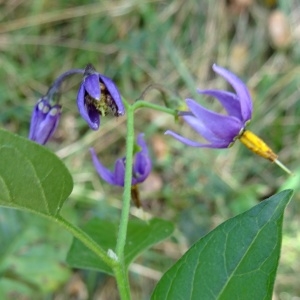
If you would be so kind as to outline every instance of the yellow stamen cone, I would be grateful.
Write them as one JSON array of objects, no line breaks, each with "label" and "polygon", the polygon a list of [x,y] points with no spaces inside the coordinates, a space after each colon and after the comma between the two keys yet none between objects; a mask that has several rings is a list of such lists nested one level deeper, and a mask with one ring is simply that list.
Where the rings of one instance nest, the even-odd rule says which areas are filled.
[{"label": "yellow stamen cone", "polygon": [[242,143],[249,149],[253,152],[260,156],[269,160],[275,163],[286,172],[291,175],[292,173],[289,169],[282,164],[278,159],[278,157],[266,143],[253,133],[249,130],[245,130],[241,135],[239,138]]}]

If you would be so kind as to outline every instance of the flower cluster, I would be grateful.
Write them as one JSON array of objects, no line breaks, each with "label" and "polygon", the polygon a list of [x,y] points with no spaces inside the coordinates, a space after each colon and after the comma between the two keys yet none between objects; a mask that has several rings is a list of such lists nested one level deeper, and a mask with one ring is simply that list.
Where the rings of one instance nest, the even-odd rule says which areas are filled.
[{"label": "flower cluster", "polygon": [[[177,114],[194,130],[207,141],[203,143],[183,136],[168,129],[165,134],[170,135],[179,141],[189,146],[204,148],[228,148],[238,139],[252,151],[276,163],[289,173],[291,172],[278,161],[278,157],[260,138],[245,128],[252,118],[253,107],[249,90],[243,81],[230,71],[214,64],[212,69],[232,86],[234,92],[213,89],[197,90],[199,94],[214,97],[221,103],[226,113],[220,113],[209,110],[192,99],[185,99],[189,111],[181,111]],[[109,78],[95,71],[92,65],[88,65],[84,70],[71,70],[61,75],[54,83],[46,95],[39,100],[33,111],[30,129],[29,138],[41,144],[45,144],[53,134],[58,124],[61,112],[61,107],[59,103],[53,103],[53,96],[58,90],[63,80],[70,75],[77,73],[83,74],[83,79],[80,85],[77,97],[77,106],[80,114],[92,130],[97,130],[100,125],[100,117],[110,114],[116,117],[124,115],[125,111],[121,96],[114,82]],[[143,133],[137,136],[137,145],[139,149],[134,155],[134,160],[132,168],[132,179],[131,186],[133,199],[138,197],[137,185],[145,180],[151,172],[152,165]],[[93,148],[90,149],[93,163],[97,172],[102,179],[112,185],[124,187],[126,161],[125,157],[117,159],[113,171],[107,168],[99,161]]]},{"label": "flower cluster", "polygon": [[[125,109],[119,92],[114,82],[109,78],[95,71],[94,67],[90,64],[83,70],[79,69],[69,70],[58,77],[50,88],[45,96],[40,99],[34,108],[32,115],[29,135],[29,139],[43,145],[49,140],[55,131],[58,125],[61,113],[61,105],[53,100],[61,85],[64,80],[71,75],[76,74],[83,74],[83,79],[80,85],[77,97],[77,105],[80,115],[87,123],[91,129],[96,130],[100,127],[100,116],[104,116],[111,114],[116,117],[121,116],[125,114]],[[137,185],[145,180],[151,172],[152,165],[147,146],[142,133],[137,136],[137,146],[140,150],[135,153],[134,162],[132,169],[132,196],[139,204],[139,199]],[[124,186],[126,161],[125,157],[118,159],[115,164],[115,168],[113,172],[103,166],[96,156],[95,151],[91,148],[92,159],[95,167],[100,177],[108,183],[113,185]]]},{"label": "flower cluster", "polygon": [[40,144],[45,144],[51,137],[54,133],[57,127],[61,113],[61,105],[57,102],[54,101],[54,95],[58,93],[62,83],[65,80],[71,75],[78,74],[83,74],[84,76],[79,89],[77,97],[77,104],[79,112],[91,129],[95,130],[99,129],[100,123],[100,115],[104,116],[110,113],[114,116],[121,116],[125,114],[124,106],[119,92],[114,82],[109,78],[95,71],[92,65],[89,64],[84,70],[80,69],[73,69],[64,73],[57,78],[49,89],[46,95],[42,99],[38,101],[33,111],[31,120],[29,138],[30,139]]}]

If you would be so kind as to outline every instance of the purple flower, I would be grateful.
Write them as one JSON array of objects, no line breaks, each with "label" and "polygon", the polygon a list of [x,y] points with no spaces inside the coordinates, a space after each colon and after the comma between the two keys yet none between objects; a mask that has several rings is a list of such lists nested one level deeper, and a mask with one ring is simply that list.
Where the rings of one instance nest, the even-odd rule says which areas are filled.
[{"label": "purple flower", "polygon": [[125,111],[120,94],[114,82],[109,78],[101,74],[96,72],[92,65],[88,65],[85,70],[85,76],[80,86],[77,97],[77,103],[78,109],[80,113],[83,118],[88,124],[91,129],[96,130],[100,127],[100,115],[104,116],[111,112],[115,116],[121,116],[125,114]]},{"label": "purple flower", "polygon": [[[133,186],[142,182],[147,178],[151,171],[152,167],[151,159],[150,159],[148,151],[147,146],[143,138],[144,134],[139,134],[137,138],[137,144],[141,149],[135,154],[134,158],[133,167],[132,186]],[[125,157],[117,159],[115,163],[114,171],[111,171],[102,165],[100,161],[99,161],[93,148],[90,149],[92,157],[93,163],[95,167],[97,172],[102,179],[111,185],[124,186],[125,170],[125,166],[126,162]]]},{"label": "purple flower", "polygon": [[231,85],[235,91],[235,93],[221,90],[197,90],[199,93],[217,98],[227,113],[226,115],[214,112],[205,108],[201,105],[191,99],[186,99],[186,103],[190,110],[190,112],[180,112],[179,115],[183,117],[184,121],[194,129],[200,135],[206,139],[209,143],[200,143],[184,137],[172,131],[168,130],[165,134],[169,134],[184,144],[195,147],[220,148],[227,148],[238,138],[251,118],[253,109],[250,94],[246,86],[236,75],[225,69],[214,64],[212,69],[227,80]]},{"label": "purple flower", "polygon": [[31,121],[30,126],[29,139],[34,141],[42,145],[46,144],[55,131],[58,125],[61,113],[61,106],[57,104],[55,105],[50,105],[50,104],[46,97],[42,97],[36,104],[32,113]]}]

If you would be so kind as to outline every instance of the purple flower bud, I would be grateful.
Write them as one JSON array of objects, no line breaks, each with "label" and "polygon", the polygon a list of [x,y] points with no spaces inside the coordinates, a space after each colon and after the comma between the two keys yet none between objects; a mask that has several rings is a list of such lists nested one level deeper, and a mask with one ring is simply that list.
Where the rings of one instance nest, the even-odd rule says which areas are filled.
[{"label": "purple flower bud", "polygon": [[169,134],[184,144],[195,147],[218,148],[227,148],[241,135],[251,118],[253,109],[250,94],[246,85],[234,74],[224,68],[214,65],[213,66],[213,70],[217,73],[222,76],[231,84],[235,91],[235,93],[221,90],[198,90],[198,93],[215,97],[222,105],[227,113],[226,115],[214,112],[205,108],[192,99],[186,99],[186,103],[190,110],[189,112],[180,112],[179,115],[183,117],[184,121],[196,131],[200,135],[206,139],[209,143],[201,143],[189,139],[169,130],[164,133]]},{"label": "purple flower bud", "polygon": [[42,145],[46,144],[57,128],[61,113],[61,105],[53,105],[52,107],[46,97],[39,100],[35,106],[32,114],[30,126],[29,139],[34,141]]},{"label": "purple flower bud", "polygon": [[[142,182],[147,178],[151,171],[152,165],[150,157],[148,151],[147,146],[143,138],[144,134],[139,134],[137,140],[137,145],[142,149],[136,153],[134,157],[133,168],[132,185],[136,185]],[[125,166],[126,162],[125,157],[116,160],[115,164],[114,171],[111,171],[102,165],[103,164],[99,161],[93,148],[90,149],[94,166],[97,172],[102,179],[111,185],[124,186],[125,174]]]},{"label": "purple flower bud", "polygon": [[100,115],[104,116],[110,113],[116,116],[121,116],[125,114],[125,109],[119,92],[114,82],[109,78],[99,73],[97,73],[91,65],[88,65],[85,71],[85,76],[80,86],[77,97],[77,103],[78,109],[80,113],[83,118],[88,124],[91,129],[96,130],[100,127]]}]

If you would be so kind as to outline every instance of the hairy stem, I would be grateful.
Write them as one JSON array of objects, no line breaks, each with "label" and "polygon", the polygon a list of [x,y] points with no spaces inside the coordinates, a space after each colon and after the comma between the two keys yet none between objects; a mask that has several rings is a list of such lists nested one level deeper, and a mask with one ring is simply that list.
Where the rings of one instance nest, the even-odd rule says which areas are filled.
[{"label": "hairy stem", "polygon": [[121,218],[120,223],[118,236],[116,248],[116,253],[120,261],[124,260],[123,259],[125,243],[126,243],[126,238],[129,215],[131,195],[132,169],[133,161],[134,137],[134,111],[132,106],[125,104],[127,112],[127,126],[126,149],[126,160],[125,179],[123,197]]},{"label": "hairy stem", "polygon": [[177,117],[177,111],[165,107],[140,100],[131,105],[123,98],[123,102],[126,108],[127,118],[127,125],[126,148],[126,160],[125,179],[123,196],[122,203],[122,209],[117,242],[115,251],[118,258],[118,262],[113,269],[115,274],[120,294],[122,300],[127,300],[131,298],[130,293],[130,289],[128,279],[128,275],[125,267],[124,254],[124,250],[126,242],[127,230],[128,226],[129,218],[131,195],[132,171],[133,160],[134,138],[134,114],[135,110],[139,108],[146,107],[167,113]]},{"label": "hairy stem", "polygon": [[113,268],[117,284],[121,299],[124,300],[129,300],[131,299],[129,282],[128,277],[127,270],[126,272],[125,267],[126,266],[118,264],[114,269]]},{"label": "hairy stem", "polygon": [[127,126],[126,149],[126,161],[125,176],[124,189],[122,203],[122,209],[117,242],[115,251],[117,255],[118,259],[118,264],[114,268],[114,272],[120,294],[122,300],[127,300],[131,299],[129,283],[128,278],[128,274],[125,267],[124,255],[124,251],[126,240],[129,217],[131,194],[132,170],[133,160],[134,138],[134,111],[130,105],[125,101],[124,102],[127,113]]}]

